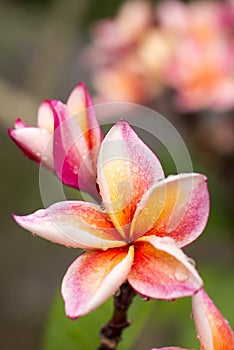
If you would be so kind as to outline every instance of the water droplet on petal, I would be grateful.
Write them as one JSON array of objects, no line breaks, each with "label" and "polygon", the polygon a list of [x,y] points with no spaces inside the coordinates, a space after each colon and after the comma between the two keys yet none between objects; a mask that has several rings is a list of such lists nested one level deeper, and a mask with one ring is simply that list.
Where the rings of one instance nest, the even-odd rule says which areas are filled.
[{"label": "water droplet on petal", "polygon": [[188,278],[188,273],[185,267],[181,266],[180,266],[176,269],[175,274],[175,279],[176,277],[177,281],[182,282],[186,281]]},{"label": "water droplet on petal", "polygon": [[105,209],[105,207],[103,201],[100,205],[100,208],[103,212]]},{"label": "water droplet on petal", "polygon": [[43,209],[42,210],[38,210],[36,214],[37,217],[44,217],[45,215],[45,213]]},{"label": "water droplet on petal", "polygon": [[67,215],[73,215],[73,211],[71,210],[66,210],[65,213]]},{"label": "water droplet on petal", "polygon": [[121,292],[119,287],[113,294],[114,297],[118,297],[120,294]]},{"label": "water droplet on petal", "polygon": [[101,250],[105,251],[109,248],[108,247],[107,248],[104,244],[101,246]]},{"label": "water droplet on petal", "polygon": [[78,174],[78,166],[75,165],[73,168],[73,172],[74,174]]},{"label": "water droplet on petal", "polygon": [[140,296],[140,299],[145,302],[150,301],[150,298],[146,296]]},{"label": "water droplet on petal", "polygon": [[172,298],[167,300],[169,301],[167,302],[175,302],[176,300],[176,298]]},{"label": "water droplet on petal", "polygon": [[196,266],[196,263],[194,259],[190,258],[188,258],[188,262],[194,267]]}]

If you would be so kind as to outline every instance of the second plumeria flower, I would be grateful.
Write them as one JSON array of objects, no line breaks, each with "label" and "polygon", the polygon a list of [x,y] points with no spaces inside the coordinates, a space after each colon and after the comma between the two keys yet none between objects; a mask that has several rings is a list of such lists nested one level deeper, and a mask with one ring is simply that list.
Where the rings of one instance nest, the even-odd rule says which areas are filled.
[{"label": "second plumeria flower", "polygon": [[69,96],[66,104],[56,100],[51,101],[45,100],[39,107],[38,112],[37,127],[31,127],[19,119],[15,123],[15,130],[9,129],[9,133],[14,142],[19,146],[26,156],[44,166],[55,172],[64,184],[77,188],[98,197],[96,186],[96,169],[97,157],[102,138],[102,134],[90,96],[84,83],[79,83],[73,90]]},{"label": "second plumeria flower", "polygon": [[51,241],[75,248],[83,248],[87,250],[77,258],[69,268],[63,280],[62,287],[62,294],[65,301],[66,312],[69,317],[76,318],[92,311],[110,297],[121,285],[127,279],[131,286],[140,294],[147,297],[159,299],[170,299],[192,295],[202,287],[202,281],[194,267],[180,248],[192,242],[201,234],[206,224],[209,212],[209,198],[206,177],[195,173],[172,176],[165,179],[161,164],[155,155],[139,138],[126,121],[119,121],[108,133],[102,143],[98,157],[97,178],[103,202],[101,207],[92,203],[77,201],[68,201],[57,203],[44,210],[40,210],[28,216],[14,216],[17,223],[33,233]]}]

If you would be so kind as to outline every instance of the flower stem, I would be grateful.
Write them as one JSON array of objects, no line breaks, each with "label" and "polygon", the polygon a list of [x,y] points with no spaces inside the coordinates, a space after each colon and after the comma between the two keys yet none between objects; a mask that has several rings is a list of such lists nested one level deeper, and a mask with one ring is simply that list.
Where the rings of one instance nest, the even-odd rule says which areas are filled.
[{"label": "flower stem", "polygon": [[101,328],[100,333],[100,338],[101,346],[96,350],[112,350],[116,349],[118,344],[121,340],[121,335],[123,330],[131,324],[127,317],[127,312],[129,308],[136,293],[127,281],[120,286],[119,293],[114,296],[114,310],[112,318],[108,323]]}]

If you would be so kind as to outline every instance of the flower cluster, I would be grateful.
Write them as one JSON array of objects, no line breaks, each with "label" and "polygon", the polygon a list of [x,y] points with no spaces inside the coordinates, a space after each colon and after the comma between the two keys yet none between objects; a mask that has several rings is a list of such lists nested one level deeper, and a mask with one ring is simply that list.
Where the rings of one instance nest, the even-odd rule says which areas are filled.
[{"label": "flower cluster", "polygon": [[[84,84],[80,83],[71,93],[66,104],[59,101],[45,101],[40,105],[38,113],[38,127],[34,128],[30,127],[20,120],[16,121],[14,130],[9,130],[10,136],[28,157],[54,171],[63,183],[87,192],[95,198],[97,203],[81,201],[66,201],[53,204],[49,208],[40,210],[25,216],[13,215],[17,223],[34,234],[56,243],[75,248],[81,248],[85,251],[72,263],[65,275],[62,284],[62,291],[67,316],[75,319],[92,311],[105,301],[127,280],[132,288],[140,295],[151,298],[168,300],[181,297],[194,295],[202,288],[203,283],[191,260],[183,253],[182,248],[195,240],[204,230],[209,214],[209,196],[206,176],[194,173],[174,175],[165,178],[161,164],[153,152],[146,146],[127,122],[122,119],[110,129],[104,139],[88,92]],[[205,292],[200,291],[194,298],[195,307],[194,316],[199,319],[205,315],[199,308]],[[217,347],[204,347],[205,350],[211,350]]]},{"label": "flower cluster", "polygon": [[138,103],[148,103],[161,93],[171,88],[174,92],[177,107],[183,111],[195,111],[203,109],[219,110],[224,111],[233,108],[234,104],[233,96],[234,92],[234,57],[233,44],[234,2],[230,0],[224,2],[210,1],[193,1],[187,4],[177,0],[168,0],[157,3],[155,8],[148,1],[137,0],[125,2],[114,19],[101,21],[93,28],[93,41],[91,46],[86,49],[86,62],[88,61],[93,69],[92,80],[97,91],[98,99],[103,101],[122,100]]}]

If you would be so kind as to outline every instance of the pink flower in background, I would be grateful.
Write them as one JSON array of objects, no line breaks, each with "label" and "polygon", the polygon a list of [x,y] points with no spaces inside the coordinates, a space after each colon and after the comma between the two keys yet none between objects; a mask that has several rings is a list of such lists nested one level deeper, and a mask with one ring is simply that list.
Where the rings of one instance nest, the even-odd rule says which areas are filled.
[{"label": "pink flower in background", "polygon": [[[175,39],[177,43],[175,51],[164,75],[166,83],[175,89],[178,104],[181,110],[193,110],[202,109],[225,110],[233,108],[234,104],[233,96],[234,92],[234,61],[233,40],[231,35],[227,32],[226,27],[221,20],[221,16],[224,5],[217,2],[209,1],[200,2],[196,1],[186,5],[178,2],[171,1],[159,4],[158,11],[159,23],[166,31],[173,31]],[[178,18],[182,19],[178,24]]]},{"label": "pink flower in background", "polygon": [[129,56],[118,65],[97,71],[93,77],[93,84],[95,88],[99,91],[99,95],[94,99],[98,102],[122,101],[129,102],[135,102],[142,103],[148,99],[147,93],[149,89],[148,85],[149,83],[148,78],[145,71],[137,57]]},{"label": "pink flower in background", "polygon": [[[152,60],[155,60],[154,77],[152,77],[151,67],[148,70],[149,53],[157,51],[151,45],[149,49],[148,33],[155,27],[154,23],[155,19],[154,13],[154,9],[150,3],[146,1],[128,1],[121,6],[115,18],[108,21],[101,21],[94,26],[92,33],[93,42],[84,52],[85,63],[92,71],[92,82],[97,92],[96,101],[123,101],[139,103],[143,103],[150,100],[153,96],[157,96],[161,89],[161,83],[157,83],[158,76],[161,76],[161,69],[165,64],[169,49],[168,44],[160,34],[158,34],[159,39],[154,40],[160,51],[156,52],[156,56],[152,58],[149,64],[152,68]],[[144,50],[148,53],[143,54],[143,45],[148,47]]]},{"label": "pink flower in background", "polygon": [[94,45],[101,48],[107,52],[113,53],[120,50],[128,49],[139,42],[152,24],[154,19],[151,6],[149,2],[140,0],[135,0],[133,1],[125,2],[120,8],[115,18],[116,19],[104,20],[99,22],[95,25],[93,29],[93,33]]},{"label": "pink flower in background", "polygon": [[61,202],[26,216],[15,216],[15,220],[19,225],[35,234],[53,242],[76,248],[84,248],[85,252],[78,257],[69,268],[62,282],[62,294],[65,301],[66,312],[69,317],[76,318],[92,311],[110,297],[126,279],[139,294],[156,299],[170,299],[192,295],[201,288],[202,282],[194,267],[181,249],[196,239],[202,232],[206,224],[209,212],[209,197],[206,180],[203,175],[194,173],[171,176],[165,179],[161,165],[158,159],[140,139],[126,121],[119,121],[109,132],[103,140],[98,157],[97,172],[97,179],[103,201],[101,207],[92,203],[77,201],[69,201]]},{"label": "pink flower in background", "polygon": [[[214,1],[192,1],[186,4],[181,1],[171,0],[158,2],[154,8],[149,2],[135,1],[128,1],[122,6],[114,19],[98,23],[93,29],[93,43],[85,51],[85,61],[92,73],[91,78],[93,85],[96,90],[98,101],[125,101],[139,103],[149,103],[173,89],[177,109],[186,112],[207,109],[222,111],[233,109],[234,105],[234,58],[233,23],[234,13],[233,1],[218,2]],[[174,103],[174,98],[169,94],[164,96]]]},{"label": "pink flower in background", "polygon": [[[27,125],[19,119],[16,121],[14,130],[9,129],[9,134],[13,140],[28,157],[54,171],[63,182],[68,185],[88,192],[96,197],[97,196],[96,183],[96,167],[97,157],[102,137],[102,133],[95,114],[90,96],[84,83],[79,83],[71,93],[67,101],[66,105],[59,101],[44,101],[40,106],[38,112],[37,127],[31,127]],[[81,174],[85,172],[85,177]]]},{"label": "pink flower in background", "polygon": [[[229,324],[215,305],[204,290],[202,289],[192,297],[192,302],[193,316],[197,332],[201,350],[234,350],[234,335],[232,330]],[[151,350],[186,350],[178,347],[167,347],[165,348],[155,348]]]}]

